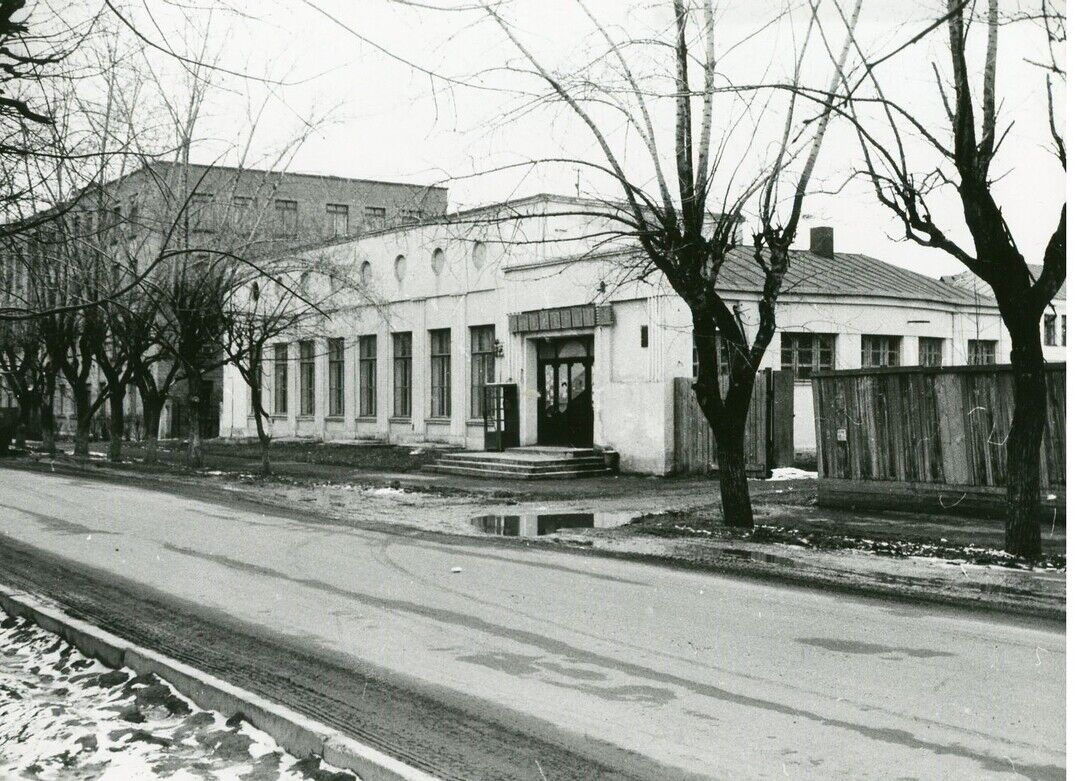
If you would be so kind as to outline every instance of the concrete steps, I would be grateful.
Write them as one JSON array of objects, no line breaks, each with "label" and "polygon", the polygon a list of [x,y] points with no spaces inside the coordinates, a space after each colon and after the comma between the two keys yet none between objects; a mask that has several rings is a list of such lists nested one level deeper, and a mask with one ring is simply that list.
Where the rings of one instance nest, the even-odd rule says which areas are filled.
[{"label": "concrete steps", "polygon": [[578,448],[533,446],[512,449],[502,452],[462,451],[448,454],[424,469],[438,473],[480,477],[529,480],[577,478],[603,475],[611,473],[603,455],[592,449]]}]

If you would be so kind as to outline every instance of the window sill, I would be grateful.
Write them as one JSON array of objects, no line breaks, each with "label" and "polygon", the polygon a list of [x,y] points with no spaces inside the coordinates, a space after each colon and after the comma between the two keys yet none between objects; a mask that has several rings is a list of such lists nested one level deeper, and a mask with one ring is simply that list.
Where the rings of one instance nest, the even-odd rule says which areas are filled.
[{"label": "window sill", "polygon": [[345,419],[343,415],[336,415],[332,416],[327,416],[323,419],[328,422],[339,422],[344,423]]},{"label": "window sill", "polygon": [[281,420],[283,421],[288,419],[288,413],[274,413],[269,416],[271,420]]},{"label": "window sill", "polygon": [[298,415],[297,420],[301,422],[314,422],[314,415],[309,414],[307,415]]},{"label": "window sill", "polygon": [[377,422],[378,419],[376,415],[362,415],[355,418],[355,422],[373,423]]},{"label": "window sill", "polygon": [[392,423],[412,423],[412,419],[411,416],[393,416],[388,420]]},{"label": "window sill", "polygon": [[483,418],[471,418],[466,420],[466,426],[471,427],[482,427],[486,424]]},{"label": "window sill", "polygon": [[451,424],[451,416],[433,416],[425,419],[425,423],[432,424]]}]

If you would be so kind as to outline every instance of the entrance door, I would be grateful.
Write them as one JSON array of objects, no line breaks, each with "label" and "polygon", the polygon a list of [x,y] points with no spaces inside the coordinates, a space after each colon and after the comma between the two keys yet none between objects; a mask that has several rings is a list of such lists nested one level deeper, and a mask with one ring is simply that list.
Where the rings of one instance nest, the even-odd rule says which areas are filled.
[{"label": "entrance door", "polygon": [[538,346],[538,382],[538,444],[583,447],[593,447],[592,354],[592,336],[542,340]]}]

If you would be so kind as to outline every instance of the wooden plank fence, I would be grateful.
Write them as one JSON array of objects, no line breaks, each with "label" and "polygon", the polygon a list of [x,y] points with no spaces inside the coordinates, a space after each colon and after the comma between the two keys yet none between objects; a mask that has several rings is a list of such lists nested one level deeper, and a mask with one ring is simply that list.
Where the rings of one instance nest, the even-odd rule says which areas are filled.
[{"label": "wooden plank fence", "polygon": [[[819,500],[831,504],[829,493],[903,495],[913,492],[934,494],[935,488],[951,489],[962,498],[974,494],[1001,496],[1005,480],[1006,442],[1014,404],[1014,387],[1011,365],[939,367],[906,367],[821,372],[812,378],[818,450]],[[1064,500],[1065,470],[1065,364],[1051,364],[1047,366],[1048,414],[1040,467],[1043,487],[1053,498]]]},{"label": "wooden plank fence", "polygon": [[[792,465],[794,460],[793,425],[794,382],[792,372],[767,369],[759,372],[756,378],[746,424],[745,453],[747,474],[752,477],[767,477],[772,468]],[[715,439],[694,394],[692,378],[674,378],[674,473],[679,474],[704,474],[716,468],[716,452]]]}]

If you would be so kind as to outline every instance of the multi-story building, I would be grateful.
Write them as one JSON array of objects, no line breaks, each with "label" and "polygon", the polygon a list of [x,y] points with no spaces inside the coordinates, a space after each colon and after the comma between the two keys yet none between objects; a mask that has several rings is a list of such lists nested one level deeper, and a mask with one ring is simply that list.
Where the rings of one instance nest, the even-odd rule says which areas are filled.
[{"label": "multi-story building", "polygon": [[[626,470],[662,474],[673,469],[673,379],[695,375],[696,363],[689,309],[656,273],[643,279],[640,251],[630,239],[610,242],[612,226],[601,217],[579,216],[598,207],[593,201],[555,196],[540,196],[454,214],[422,225],[401,226],[304,250],[314,260],[360,265],[373,302],[334,319],[323,336],[281,340],[263,360],[274,437],[364,438],[406,443],[434,441],[483,450],[483,386],[494,382],[515,384],[519,401],[516,421],[521,443],[608,447],[618,450]],[[798,452],[816,449],[810,374],[818,370],[913,364],[945,365],[1008,360],[1009,337],[996,311],[961,288],[858,254],[834,252],[831,228],[810,230],[810,248],[795,251],[777,312],[777,331],[762,365],[795,373],[794,445]],[[722,270],[717,290],[733,305],[751,335],[755,332],[762,275],[749,247],[736,248]],[[235,370],[225,370],[222,436],[252,436],[255,431],[248,389]]]},{"label": "multi-story building", "polygon": [[[304,244],[350,237],[393,226],[413,225],[446,213],[446,188],[333,176],[159,161],[151,163],[100,186],[85,189],[69,203],[55,208],[66,232],[77,244],[92,240],[97,251],[125,256],[136,265],[150,262],[164,248],[223,249],[254,257]],[[187,394],[182,384],[175,389],[162,417],[163,436],[186,434],[187,415],[181,413]],[[208,433],[216,433],[221,399],[221,373],[219,369],[204,379],[205,420]],[[39,229],[18,238],[28,254],[39,253],[45,263],[57,232],[55,223],[44,222]],[[73,425],[74,410],[70,391],[61,380],[55,400],[58,424],[63,432]],[[9,298],[25,284],[25,262],[7,262],[2,283]],[[133,388],[127,399],[134,425],[138,426],[138,397]],[[96,371],[90,381],[93,389],[103,385]]]}]

